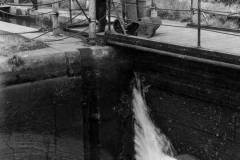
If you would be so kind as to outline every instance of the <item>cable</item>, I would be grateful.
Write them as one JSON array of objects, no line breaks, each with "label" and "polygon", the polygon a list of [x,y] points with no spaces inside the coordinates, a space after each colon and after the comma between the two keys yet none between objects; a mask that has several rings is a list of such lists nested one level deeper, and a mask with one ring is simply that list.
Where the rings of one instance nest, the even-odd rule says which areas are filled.
[{"label": "cable", "polygon": [[200,29],[203,30],[204,30],[217,33],[228,35],[237,36],[235,37],[240,37],[240,34],[236,34],[232,33],[219,31],[210,29],[202,28]]},{"label": "cable", "polygon": [[[44,42],[48,42],[61,41],[66,39],[71,38],[75,36],[82,36],[80,37],[84,39],[84,41],[86,41],[85,37],[84,37],[80,34],[88,30],[90,28],[88,27],[82,31],[79,33],[74,34],[70,36],[59,39],[54,40],[42,41]],[[100,21],[107,16],[105,15],[98,20],[99,21]]]},{"label": "cable", "polygon": [[80,13],[79,13],[73,17],[68,21],[64,24],[66,25],[70,22],[82,14]]},{"label": "cable", "polygon": [[161,10],[170,11],[183,12],[190,12],[193,10],[187,9],[189,10],[185,9],[175,9],[165,8],[167,9],[155,7],[156,10]]},{"label": "cable", "polygon": [[87,16],[85,12],[78,1],[79,0],[74,0],[78,3],[77,4],[84,15],[89,22],[91,22],[91,19]]},{"label": "cable", "polygon": [[[36,39],[42,36],[48,34],[46,33],[50,33],[53,29],[50,30],[45,32],[35,37],[30,39],[29,41],[35,40]],[[56,29],[57,29],[57,28],[56,27]]]},{"label": "cable", "polygon": [[40,33],[42,31],[28,31],[30,32],[26,32],[12,33],[7,32],[5,33],[0,33],[0,35],[10,35],[23,34],[37,33]]},{"label": "cable", "polygon": [[[41,4],[37,4],[37,6],[43,6],[50,5],[63,2],[63,1],[67,1],[65,0],[59,0],[59,1],[48,3]],[[31,7],[34,5],[22,4],[18,4],[10,3],[6,3],[7,5],[14,6],[31,6]]]},{"label": "cable", "polygon": [[81,33],[76,33],[74,34],[60,39],[52,40],[42,41],[45,42],[49,42],[60,41],[70,38],[75,38],[77,36],[81,36],[81,38],[83,38],[85,42],[86,40],[87,39],[83,36],[82,35],[82,33],[88,30],[89,29],[87,26],[87,28],[80,32]]},{"label": "cable", "polygon": [[[21,34],[25,34],[34,33],[38,33],[41,31],[33,31],[29,32],[25,32],[17,33],[12,33],[0,34],[1,35],[6,35]],[[8,13],[4,11],[1,11],[0,9],[0,13],[3,12],[1,13],[6,13],[6,14],[18,17],[28,17],[29,15],[28,16],[16,15]],[[42,36],[52,31],[51,29],[49,32],[48,30],[45,34],[45,32],[39,36],[36,37],[31,39],[32,40],[33,40]],[[82,14],[80,13],[77,14],[77,15],[72,18],[72,20],[79,16],[80,15]],[[70,20],[66,22],[65,25],[70,22]],[[51,12],[47,12],[47,13],[51,13],[52,11]],[[38,16],[36,15],[31,15],[34,16]],[[39,14],[37,15],[41,15],[43,14]],[[45,12],[44,14],[46,14]]]},{"label": "cable", "polygon": [[30,39],[31,40],[29,41],[34,40],[44,35],[45,35],[50,32],[54,30],[55,29],[61,28],[61,27],[65,26],[66,27],[69,22],[70,22],[75,18],[81,14],[79,12],[79,14],[75,16],[71,19],[68,20],[68,21],[63,24],[63,26],[59,26],[48,31],[43,33],[40,35]]},{"label": "cable", "polygon": [[[220,13],[208,11],[204,10],[200,11],[204,13],[211,14],[212,16],[212,14],[224,16],[230,17],[234,17],[232,16],[238,14],[240,14],[240,12],[232,13],[234,12],[226,14],[222,13],[218,12]],[[235,17],[240,17],[238,16],[234,16]]]},{"label": "cable", "polygon": [[31,14],[27,15],[22,15],[12,14],[8,12],[6,12],[2,10],[0,10],[0,14],[1,13],[12,16],[17,17],[30,17],[41,16],[42,15],[51,13],[52,11],[47,12],[34,15],[29,15]]},{"label": "cable", "polygon": [[[89,22],[89,19],[83,9],[79,3],[78,4],[79,8],[81,9],[81,13],[78,14],[72,18],[68,21],[64,23],[65,26],[71,21],[83,13],[85,16],[87,18],[81,21],[85,21],[87,19]],[[0,10],[0,13],[2,13],[13,16],[20,17],[22,17],[37,16],[50,13],[53,11],[49,12],[35,15],[17,15],[13,14]],[[50,32],[61,27],[62,26],[58,26],[60,27],[54,28],[39,35],[35,37],[30,39],[30,41],[34,40],[44,35],[45,35]],[[9,33],[3,34],[1,35],[5,35],[22,34],[34,33],[38,33],[41,31],[33,31],[29,32],[15,33]],[[66,37],[61,39],[48,41],[45,42],[58,41],[59,41],[72,37],[70,36]],[[62,1],[55,2],[44,4],[42,5],[48,5],[58,3],[66,0],[60,0]],[[22,5],[25,6],[33,6],[31,5]],[[89,28],[86,28],[83,32],[87,30]],[[105,16],[101,18],[100,19],[100,20],[105,17]],[[79,33],[78,33],[74,35],[79,35]]]},{"label": "cable", "polygon": [[[217,11],[205,9],[202,9],[203,11],[212,12],[224,13],[233,14],[240,13],[238,12],[234,12],[222,11],[218,11],[217,9]],[[196,10],[197,10],[197,9],[196,8]]]},{"label": "cable", "polygon": [[[178,11],[187,12],[193,11],[189,9],[178,9],[164,8],[154,7],[150,6],[146,6],[141,8],[150,8],[158,10],[174,11]],[[124,5],[132,5],[137,6],[137,4],[132,2],[133,3],[129,2],[126,4]],[[122,7],[120,5],[122,4],[119,2],[112,2],[119,5],[115,7],[117,8],[118,6]]]}]

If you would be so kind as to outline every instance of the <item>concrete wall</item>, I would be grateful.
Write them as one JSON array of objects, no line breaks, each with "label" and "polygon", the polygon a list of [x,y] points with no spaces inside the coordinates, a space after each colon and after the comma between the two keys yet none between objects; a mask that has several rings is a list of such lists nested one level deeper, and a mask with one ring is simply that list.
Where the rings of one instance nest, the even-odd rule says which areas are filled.
[{"label": "concrete wall", "polygon": [[143,80],[144,85],[149,87],[146,93],[146,99],[149,106],[151,116],[156,125],[170,138],[176,150],[177,154],[191,154],[201,159],[207,160],[220,159],[226,160],[231,159],[236,160],[240,158],[240,126],[239,89],[240,85],[239,80],[240,71],[238,70],[222,67],[170,57],[170,56],[144,52],[129,49],[127,54],[132,64],[134,71],[140,74]]},{"label": "concrete wall", "polygon": [[[127,61],[116,55],[112,49],[99,47],[94,48],[81,48],[79,52],[63,53],[49,53],[38,55],[23,55],[18,57],[22,63],[17,66],[10,62],[12,58],[6,59],[2,64],[0,71],[1,86],[0,97],[0,111],[1,115],[0,124],[0,159],[8,160],[14,157],[17,159],[27,159],[46,160],[56,156],[59,159],[83,159],[84,155],[84,148],[89,145],[90,147],[88,150],[92,151],[91,147],[98,147],[90,145],[99,139],[92,141],[93,137],[101,139],[101,148],[100,152],[102,159],[111,159],[115,158],[119,155],[121,143],[121,136],[119,130],[119,120],[116,113],[113,109],[119,102],[119,98],[124,91],[128,88],[130,79],[129,72],[129,67]],[[90,128],[95,124],[93,117],[87,117],[88,113],[93,114],[98,107],[101,114],[101,123],[99,135],[96,130]],[[91,144],[87,139],[91,138]]]},{"label": "concrete wall", "polygon": [[[146,95],[147,102],[151,108],[150,114],[156,124],[171,140],[178,154],[188,153],[205,160],[229,159],[238,160],[240,155],[239,146],[240,138],[239,81],[240,77],[239,70],[227,68],[161,55],[123,48],[112,49],[107,47],[97,47],[89,48],[80,48],[79,52],[63,53],[50,53],[35,55],[22,55],[18,57],[6,58],[0,65],[0,107],[1,115],[0,124],[1,157],[17,156],[19,158],[32,159],[38,155],[42,159],[47,159],[54,156],[65,157],[71,155],[73,159],[82,159],[84,148],[92,153],[99,153],[105,159],[116,159],[121,158],[132,159],[134,154],[133,145],[133,124],[131,104],[131,85],[134,71],[139,73],[145,86],[150,86]],[[97,150],[100,142],[101,147],[99,152]],[[99,112],[100,114],[100,126],[99,123]]]}]

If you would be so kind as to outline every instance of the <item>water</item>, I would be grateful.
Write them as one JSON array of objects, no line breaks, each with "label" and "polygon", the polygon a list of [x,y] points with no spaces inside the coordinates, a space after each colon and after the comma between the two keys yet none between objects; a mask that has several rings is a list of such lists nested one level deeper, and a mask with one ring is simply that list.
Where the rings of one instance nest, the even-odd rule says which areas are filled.
[{"label": "water", "polygon": [[151,119],[148,112],[148,108],[146,103],[141,93],[140,89],[134,88],[133,91],[133,109],[135,121],[134,128],[135,126],[135,135],[134,139],[135,147],[135,159],[138,160],[176,160],[173,156],[173,152],[171,143],[163,133],[161,133],[160,129],[156,128]]}]

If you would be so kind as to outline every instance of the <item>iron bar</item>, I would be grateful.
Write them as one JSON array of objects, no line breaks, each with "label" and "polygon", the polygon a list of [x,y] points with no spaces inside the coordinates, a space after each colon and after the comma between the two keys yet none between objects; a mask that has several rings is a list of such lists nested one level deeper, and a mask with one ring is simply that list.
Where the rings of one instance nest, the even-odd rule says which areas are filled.
[{"label": "iron bar", "polygon": [[191,13],[191,23],[193,23],[194,10],[193,5],[193,0],[191,0],[191,9],[190,7]]},{"label": "iron bar", "polygon": [[201,47],[201,0],[198,0],[198,39],[197,46],[200,47]]},{"label": "iron bar", "polygon": [[70,22],[72,25],[72,0],[69,0],[69,12]]},{"label": "iron bar", "polygon": [[108,31],[111,32],[111,0],[108,0]]}]

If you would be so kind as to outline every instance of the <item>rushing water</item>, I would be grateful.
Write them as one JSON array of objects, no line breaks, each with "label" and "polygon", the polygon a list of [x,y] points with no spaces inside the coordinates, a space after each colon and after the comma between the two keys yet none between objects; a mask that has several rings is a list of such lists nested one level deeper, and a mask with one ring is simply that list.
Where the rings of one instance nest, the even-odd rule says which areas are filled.
[{"label": "rushing water", "polygon": [[133,88],[133,109],[135,121],[134,128],[135,126],[135,136],[134,140],[135,144],[135,159],[138,160],[176,160],[173,156],[172,146],[170,142],[167,138],[163,133],[161,133],[159,129],[155,127],[148,113],[148,108],[146,103],[141,93],[140,89]]}]

